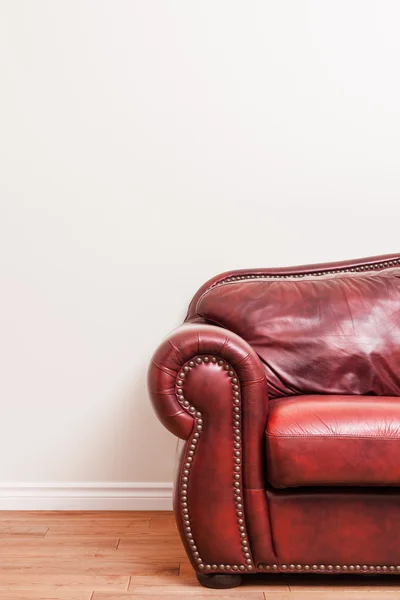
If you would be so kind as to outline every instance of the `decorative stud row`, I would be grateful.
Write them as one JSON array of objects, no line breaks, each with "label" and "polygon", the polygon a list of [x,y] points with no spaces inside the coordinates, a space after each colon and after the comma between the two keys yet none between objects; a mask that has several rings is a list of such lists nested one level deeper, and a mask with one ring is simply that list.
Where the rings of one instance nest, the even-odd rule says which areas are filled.
[{"label": "decorative stud row", "polygon": [[[254,570],[245,524],[242,491],[242,450],[241,427],[241,402],[239,381],[233,368],[225,361],[215,356],[197,356],[185,364],[181,369],[176,380],[176,392],[177,400],[185,410],[194,417],[195,421],[194,433],[187,447],[180,483],[180,505],[185,535],[198,569],[206,571],[250,571]],[[241,539],[244,564],[233,565],[221,564],[206,564],[201,557],[193,537],[188,500],[188,493],[190,473],[197,447],[203,428],[203,422],[202,413],[195,408],[184,396],[184,383],[187,375],[193,368],[203,363],[216,363],[224,369],[231,380],[232,388],[233,418],[233,452],[234,456],[233,491],[236,510],[238,531]]]},{"label": "decorative stud row", "polygon": [[386,565],[320,565],[314,564],[310,565],[306,564],[305,565],[299,564],[267,564],[261,563],[257,565],[258,570],[263,571],[279,571],[310,572],[308,571],[317,572],[393,572],[400,572],[400,566]]},{"label": "decorative stud row", "polygon": [[388,261],[355,267],[338,269],[334,268],[330,270],[322,271],[313,271],[296,274],[284,273],[286,274],[252,274],[228,277],[216,283],[213,287],[227,283],[244,280],[265,279],[276,279],[299,278],[303,278],[310,275],[317,276],[323,276],[337,273],[360,272],[366,272],[381,269],[393,267],[400,265],[400,258]]}]

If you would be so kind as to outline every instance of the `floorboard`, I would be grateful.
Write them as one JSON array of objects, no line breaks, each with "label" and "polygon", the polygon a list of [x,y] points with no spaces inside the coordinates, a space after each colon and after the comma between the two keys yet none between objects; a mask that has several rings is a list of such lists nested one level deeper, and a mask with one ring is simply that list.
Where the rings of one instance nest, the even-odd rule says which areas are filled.
[{"label": "floorboard", "polygon": [[152,598],[171,600],[190,598],[197,600],[214,597],[224,600],[349,600],[400,600],[400,577],[354,578],[295,576],[259,576],[247,578],[241,587],[226,591],[205,589],[199,585],[181,543],[172,513],[158,511],[136,512],[122,511],[110,512],[40,511],[36,512],[2,511],[0,515],[0,600],[148,600]]}]

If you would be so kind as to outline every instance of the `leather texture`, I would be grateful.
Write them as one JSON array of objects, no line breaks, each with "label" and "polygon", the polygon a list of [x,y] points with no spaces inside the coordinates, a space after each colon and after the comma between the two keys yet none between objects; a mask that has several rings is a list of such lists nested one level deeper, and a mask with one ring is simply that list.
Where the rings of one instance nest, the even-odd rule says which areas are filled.
[{"label": "leather texture", "polygon": [[[253,513],[239,525],[237,512],[243,512],[243,495],[235,496],[235,489],[242,493],[244,488],[264,490],[264,440],[268,403],[265,373],[258,356],[250,346],[235,334],[213,326],[201,324],[184,325],[174,332],[160,345],[153,358],[148,375],[148,386],[153,405],[161,421],[172,432],[188,440],[182,455],[175,488],[175,503],[178,526],[193,566],[200,557],[204,564],[240,565],[252,557],[243,557],[242,540],[258,534],[257,520],[252,518]],[[180,504],[183,484],[187,486],[187,503],[190,508],[190,533],[195,541],[199,557],[193,556],[185,531]],[[234,369],[240,390],[240,429],[236,435],[233,419],[234,401],[229,366]],[[196,445],[194,457],[190,456],[193,437],[197,432],[195,415],[198,411],[202,414],[201,434]],[[178,404],[177,383],[180,379],[185,382],[182,386],[187,407]],[[183,481],[186,462],[189,456],[191,461],[189,481]],[[260,502],[262,510],[267,511],[264,491]],[[263,549],[268,543],[268,530],[262,539]],[[191,362],[195,365],[185,372],[181,370]],[[195,362],[203,356],[207,361]],[[211,358],[217,358],[219,362],[213,363]],[[269,553],[273,558],[271,542]],[[246,528],[242,533],[238,526]],[[238,480],[234,480],[234,474],[238,475]],[[185,378],[178,377],[181,372]],[[234,501],[239,497],[240,503]]]},{"label": "leather texture", "polygon": [[280,564],[291,565],[314,565],[326,567],[318,573],[329,573],[328,566],[360,566],[363,572],[370,572],[369,566],[400,566],[400,490],[388,489],[312,489],[276,491],[269,489],[267,493],[271,516],[273,537]]},{"label": "leather texture", "polygon": [[267,377],[270,398],[307,394],[346,394],[399,396],[400,390],[400,267],[379,272],[334,274],[319,276],[310,275],[300,279],[282,279],[235,281],[216,286],[205,293],[197,304],[197,313],[204,319],[236,332],[254,348],[264,363]]},{"label": "leather texture", "polygon": [[328,264],[232,271],[218,275],[205,283],[193,297],[186,319],[187,323],[172,333],[155,352],[147,375],[150,397],[161,423],[183,440],[178,462],[174,492],[174,509],[182,540],[194,568],[200,573],[251,573],[256,571],[377,572],[400,572],[400,468],[397,464],[400,416],[400,254]]},{"label": "leather texture", "polygon": [[271,401],[266,432],[267,481],[275,488],[284,488],[310,486],[400,486],[400,462],[398,458],[400,451],[400,398],[392,397],[382,397],[377,401],[376,397],[348,396],[322,396],[314,395]]}]

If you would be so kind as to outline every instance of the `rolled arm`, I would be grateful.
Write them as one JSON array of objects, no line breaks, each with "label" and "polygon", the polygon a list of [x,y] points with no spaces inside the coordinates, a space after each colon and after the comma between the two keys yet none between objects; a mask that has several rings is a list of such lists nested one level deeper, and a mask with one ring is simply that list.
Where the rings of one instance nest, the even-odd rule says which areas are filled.
[{"label": "rolled arm", "polygon": [[250,406],[254,419],[265,424],[266,415],[267,395],[266,381],[264,369],[258,356],[248,343],[236,334],[230,331],[213,325],[195,323],[183,325],[171,333],[160,345],[153,356],[148,373],[148,387],[153,406],[159,419],[170,432],[182,439],[188,439],[194,424],[194,415],[177,401],[180,395],[177,383],[179,373],[183,371],[185,364],[202,356],[212,359],[224,360],[235,369],[239,377],[241,386],[248,392],[245,396]]},{"label": "rolled arm", "polygon": [[250,546],[253,528],[246,522],[245,499],[252,504],[255,490],[265,502],[264,483],[264,434],[267,416],[267,389],[264,368],[258,356],[248,343],[234,333],[222,328],[202,323],[187,323],[173,332],[159,347],[153,357],[148,374],[148,386],[152,402],[159,419],[170,432],[187,441],[181,459],[175,487],[174,506],[183,541],[195,568],[207,571],[220,563],[242,570],[251,570],[256,567]]}]

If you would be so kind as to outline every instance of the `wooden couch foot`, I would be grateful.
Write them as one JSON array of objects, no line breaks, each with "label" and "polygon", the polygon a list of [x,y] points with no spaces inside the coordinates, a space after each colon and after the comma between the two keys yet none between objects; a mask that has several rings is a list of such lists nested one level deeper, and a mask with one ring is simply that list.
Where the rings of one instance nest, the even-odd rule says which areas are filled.
[{"label": "wooden couch foot", "polygon": [[200,584],[205,587],[215,589],[223,589],[234,588],[240,586],[242,579],[239,574],[205,574],[196,572],[197,578]]}]

